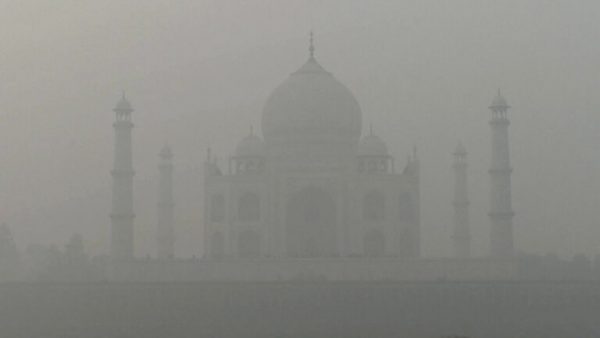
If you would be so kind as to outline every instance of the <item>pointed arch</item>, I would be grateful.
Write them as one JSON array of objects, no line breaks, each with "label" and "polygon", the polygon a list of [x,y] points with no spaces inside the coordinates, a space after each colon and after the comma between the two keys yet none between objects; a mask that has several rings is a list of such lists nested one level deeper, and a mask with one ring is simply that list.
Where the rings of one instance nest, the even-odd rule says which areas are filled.
[{"label": "pointed arch", "polygon": [[287,252],[290,257],[325,257],[337,255],[336,230],[336,205],[334,200],[329,192],[319,187],[313,186],[308,186],[301,190],[290,195],[286,203],[286,240]]},{"label": "pointed arch", "polygon": [[238,220],[245,222],[255,222],[260,220],[260,198],[256,193],[247,192],[242,195],[239,199],[238,204]]},{"label": "pointed arch", "polygon": [[221,194],[215,194],[211,196],[210,205],[210,210],[209,214],[211,222],[223,222],[225,218],[225,197]]},{"label": "pointed arch", "polygon": [[367,221],[375,221],[377,222],[385,220],[385,198],[384,194],[379,191],[375,190],[366,194],[363,198],[363,219]]},{"label": "pointed arch", "polygon": [[416,213],[414,200],[409,192],[402,192],[399,197],[399,205],[398,209],[399,215],[399,219],[404,222],[411,223],[416,222]]}]

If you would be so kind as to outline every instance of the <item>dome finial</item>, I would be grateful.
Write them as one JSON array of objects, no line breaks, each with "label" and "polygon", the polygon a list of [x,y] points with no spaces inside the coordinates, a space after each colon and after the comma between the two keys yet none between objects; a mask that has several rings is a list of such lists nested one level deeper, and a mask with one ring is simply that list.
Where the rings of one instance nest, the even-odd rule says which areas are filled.
[{"label": "dome finial", "polygon": [[309,34],[309,48],[310,58],[314,58],[314,53],[315,49],[314,44],[314,32],[311,30]]}]

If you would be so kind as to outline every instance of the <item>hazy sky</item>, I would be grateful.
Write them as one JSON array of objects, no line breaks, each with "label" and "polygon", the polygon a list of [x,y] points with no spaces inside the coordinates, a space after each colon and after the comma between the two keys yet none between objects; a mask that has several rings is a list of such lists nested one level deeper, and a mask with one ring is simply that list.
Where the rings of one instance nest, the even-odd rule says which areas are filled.
[{"label": "hazy sky", "polygon": [[[21,246],[34,242],[53,242],[61,245],[74,230],[94,239],[91,250],[104,251],[108,232],[108,191],[112,161],[112,108],[124,88],[134,105],[136,186],[152,185],[156,176],[156,153],[167,140],[175,151],[177,171],[194,179],[209,141],[222,157],[227,157],[252,123],[259,130],[262,104],[272,89],[307,59],[307,31],[315,29],[318,61],[351,89],[363,108],[363,126],[372,122],[375,130],[386,142],[400,164],[414,144],[418,145],[422,164],[423,249],[426,255],[450,254],[452,168],[451,152],[460,138],[469,151],[471,213],[475,252],[482,254],[488,250],[489,104],[499,86],[513,108],[510,112],[516,244],[521,251],[600,254],[600,225],[598,219],[600,184],[600,62],[600,1],[348,1],[269,1],[115,0],[93,1],[43,0],[0,0],[0,203],[2,218],[11,225]],[[138,197],[136,208],[138,231],[154,228],[154,189],[145,189],[152,196]],[[75,221],[65,212],[94,200],[96,213]],[[179,193],[178,206],[201,211],[186,198],[202,191]],[[197,252],[194,241],[187,239],[185,254]],[[197,229],[201,224],[179,225],[179,236],[188,227]],[[139,255],[152,251],[142,244]]]}]

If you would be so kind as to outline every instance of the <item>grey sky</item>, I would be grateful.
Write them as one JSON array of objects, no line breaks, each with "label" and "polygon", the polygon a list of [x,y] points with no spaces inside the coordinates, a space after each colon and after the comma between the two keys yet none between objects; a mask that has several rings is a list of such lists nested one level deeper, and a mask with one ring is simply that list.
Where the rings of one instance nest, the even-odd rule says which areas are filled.
[{"label": "grey sky", "polygon": [[[156,154],[166,139],[173,145],[178,173],[199,168],[208,141],[222,157],[227,156],[253,123],[259,129],[262,104],[271,90],[307,58],[307,34],[311,27],[316,31],[317,59],[352,90],[363,108],[363,126],[371,123],[401,164],[414,143],[418,145],[422,164],[423,247],[426,255],[450,254],[452,159],[450,154],[459,138],[469,150],[472,224],[475,252],[485,253],[488,245],[489,104],[499,86],[514,109],[510,111],[516,244],[523,251],[599,254],[600,234],[598,215],[600,184],[600,104],[596,93],[600,88],[600,4],[596,1],[241,1],[134,0],[80,1],[55,0],[19,1],[4,0],[0,2],[0,40],[3,46],[0,56],[0,212],[13,227],[19,244],[48,241],[62,244],[74,230],[95,239],[91,250],[104,251],[108,229],[108,202],[96,206],[98,217],[76,224],[68,217],[49,217],[53,210],[63,210],[107,191],[112,160],[112,107],[124,88],[134,105],[136,184],[151,184],[156,175]],[[137,228],[154,228],[154,195],[136,202]],[[183,253],[196,252],[191,242]],[[152,252],[143,245],[138,253]]]}]

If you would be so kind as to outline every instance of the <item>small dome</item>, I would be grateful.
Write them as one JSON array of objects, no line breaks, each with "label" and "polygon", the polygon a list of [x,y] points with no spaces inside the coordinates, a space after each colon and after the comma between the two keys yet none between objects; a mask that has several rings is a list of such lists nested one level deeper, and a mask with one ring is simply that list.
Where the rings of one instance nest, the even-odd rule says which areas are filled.
[{"label": "small dome", "polygon": [[122,97],[116,105],[114,109],[114,111],[117,111],[132,112],[133,110],[131,103],[126,99],[125,93],[123,93]]},{"label": "small dome", "polygon": [[492,109],[505,109],[509,108],[509,105],[508,105],[506,100],[501,93],[499,89],[498,92],[495,98],[494,98],[490,107]]},{"label": "small dome", "polygon": [[386,144],[377,136],[373,134],[369,134],[363,138],[359,144],[358,149],[358,156],[388,156],[388,152]]},{"label": "small dome", "polygon": [[265,149],[263,140],[260,137],[253,133],[243,138],[236,148],[236,156],[265,156]]}]

